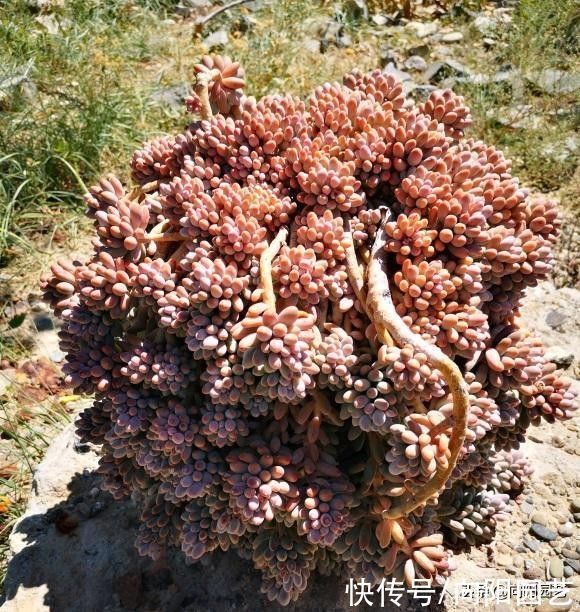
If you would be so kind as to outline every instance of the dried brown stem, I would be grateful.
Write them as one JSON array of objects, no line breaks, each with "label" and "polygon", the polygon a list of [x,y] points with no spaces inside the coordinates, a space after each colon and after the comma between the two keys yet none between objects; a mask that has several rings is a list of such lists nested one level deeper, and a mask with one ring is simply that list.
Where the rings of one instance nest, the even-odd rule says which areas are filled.
[{"label": "dried brown stem", "polygon": [[[367,297],[364,278],[363,271],[359,263],[354,245],[354,242],[351,231],[348,232],[349,241],[349,245],[346,250],[346,265],[347,271],[351,285],[361,305],[369,317],[367,302]],[[388,346],[393,346],[394,342],[388,332],[380,334],[377,329],[380,341]]]},{"label": "dried brown stem", "polygon": [[262,291],[262,300],[268,307],[276,310],[276,299],[273,287],[272,270],[272,261],[284,243],[288,234],[288,229],[282,226],[277,235],[260,257],[260,279]]},{"label": "dried brown stem", "polygon": [[366,308],[367,298],[364,286],[364,280],[362,270],[357,258],[356,252],[352,240],[352,236],[349,232],[350,240],[349,245],[346,249],[346,265],[350,283],[361,305]]},{"label": "dried brown stem", "polygon": [[207,72],[202,72],[196,75],[196,80],[193,87],[194,92],[198,97],[200,104],[200,109],[199,113],[202,119],[205,120],[209,119],[213,116],[213,112],[209,97],[209,85],[213,79],[219,77],[219,71],[215,69]]},{"label": "dried brown stem", "polygon": [[397,343],[402,346],[409,344],[426,355],[434,366],[440,370],[448,386],[453,398],[453,415],[454,423],[449,443],[450,457],[446,468],[440,468],[428,482],[414,493],[408,493],[398,499],[396,504],[384,513],[385,517],[394,519],[406,516],[441,490],[449,478],[457,462],[465,438],[469,413],[469,398],[468,387],[457,365],[436,346],[427,342],[409,329],[397,312],[392,301],[386,269],[386,254],[383,247],[386,241],[384,226],[388,218],[387,214],[380,228],[372,248],[368,271],[368,296],[367,303],[370,316],[380,337],[387,330]]},{"label": "dried brown stem", "polygon": [[183,236],[178,232],[170,232],[166,233],[151,233],[144,235],[144,241],[165,242],[182,242],[187,240],[187,238]]},{"label": "dried brown stem", "polygon": [[194,25],[196,32],[200,33],[205,25],[220,14],[230,9],[245,3],[250,0],[234,0],[227,4],[220,7],[208,14],[195,20]]},{"label": "dried brown stem", "polygon": [[127,194],[126,199],[129,201],[138,201],[142,196],[152,192],[158,189],[160,182],[159,180],[154,180],[146,183],[134,186],[132,190]]}]

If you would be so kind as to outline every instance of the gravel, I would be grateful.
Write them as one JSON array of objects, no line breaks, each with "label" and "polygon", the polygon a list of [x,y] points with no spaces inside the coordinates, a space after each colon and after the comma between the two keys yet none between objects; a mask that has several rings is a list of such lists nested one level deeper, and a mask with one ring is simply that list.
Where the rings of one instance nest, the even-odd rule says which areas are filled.
[{"label": "gravel", "polygon": [[556,540],[558,536],[556,532],[538,523],[533,523],[530,528],[530,533],[541,540],[550,542]]}]

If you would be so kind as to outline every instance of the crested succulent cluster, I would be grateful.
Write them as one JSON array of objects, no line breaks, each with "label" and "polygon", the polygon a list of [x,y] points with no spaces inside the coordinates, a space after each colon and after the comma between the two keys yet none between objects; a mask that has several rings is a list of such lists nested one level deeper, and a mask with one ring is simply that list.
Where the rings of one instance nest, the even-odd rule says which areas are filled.
[{"label": "crested succulent cluster", "polygon": [[258,100],[243,94],[244,76],[239,64],[220,56],[203,58],[187,105],[195,120],[181,133],[147,142],[131,157],[132,187],[108,175],[85,198],[95,226],[94,253],[85,261],[59,261],[43,280],[45,296],[61,319],[66,379],[77,391],[95,395],[94,405],[78,417],[81,438],[102,445],[101,473],[104,487],[117,499],[133,495],[142,511],[137,547],[157,560],[175,546],[192,562],[215,550],[235,549],[263,572],[263,590],[268,598],[287,605],[303,592],[313,572],[345,572],[375,581],[391,574],[410,583],[417,577],[439,582],[452,569],[451,548],[492,540],[495,523],[509,511],[509,498],[521,490],[531,470],[517,449],[529,426],[570,417],[577,404],[569,383],[546,358],[541,342],[518,324],[518,309],[525,290],[550,273],[559,220],[553,201],[530,197],[510,172],[510,164],[495,147],[463,137],[472,120],[464,100],[450,91],[435,91],[420,105],[405,97],[402,86],[391,74],[352,72],[340,83],[324,84],[305,101],[288,95],[271,95]]}]

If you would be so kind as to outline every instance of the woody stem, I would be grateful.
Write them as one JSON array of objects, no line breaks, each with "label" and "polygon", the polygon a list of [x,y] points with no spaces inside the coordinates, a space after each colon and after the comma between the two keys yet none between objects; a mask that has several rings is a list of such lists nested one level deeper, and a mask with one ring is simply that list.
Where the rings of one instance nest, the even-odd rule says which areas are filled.
[{"label": "woody stem", "polygon": [[367,303],[369,315],[380,337],[386,330],[400,346],[409,344],[426,355],[433,365],[440,370],[450,390],[453,401],[453,426],[449,444],[450,455],[447,467],[438,469],[434,476],[423,486],[415,492],[405,494],[389,509],[384,511],[383,516],[394,519],[406,516],[441,490],[445,485],[455,467],[465,438],[469,413],[469,395],[467,385],[457,365],[436,346],[427,342],[421,337],[411,331],[398,314],[392,301],[386,269],[386,254],[384,250],[386,239],[384,228],[388,215],[381,225],[372,248],[368,269],[368,278]]}]

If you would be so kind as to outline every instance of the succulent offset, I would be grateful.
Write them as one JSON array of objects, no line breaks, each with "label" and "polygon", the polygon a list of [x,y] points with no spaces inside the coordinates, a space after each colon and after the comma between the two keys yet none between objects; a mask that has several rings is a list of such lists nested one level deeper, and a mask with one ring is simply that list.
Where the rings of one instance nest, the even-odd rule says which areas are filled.
[{"label": "succulent offset", "polygon": [[433,92],[422,105],[405,98],[400,81],[379,71],[348,74],[342,82],[319,86],[306,101],[287,95],[269,95],[258,101],[243,94],[244,71],[227,57],[204,57],[186,105],[196,118],[182,133],[148,142],[131,159],[133,187],[109,175],[85,196],[96,230],[93,254],[85,261],[59,261],[43,280],[45,296],[62,320],[61,339],[68,382],[80,392],[95,394],[94,404],[76,422],[82,439],[102,445],[102,485],[117,499],[133,495],[142,510],[137,547],[157,560],[177,548],[192,562],[217,549],[234,549],[262,572],[266,597],[287,605],[304,591],[313,572],[345,572],[374,581],[393,575],[410,583],[417,577],[440,582],[453,568],[451,548],[492,540],[495,523],[509,513],[509,500],[524,487],[531,468],[517,450],[529,426],[571,417],[578,404],[570,384],[545,357],[541,342],[519,324],[518,309],[525,290],[550,273],[559,220],[555,203],[542,197],[531,198],[510,173],[510,163],[492,146],[463,137],[472,120],[464,100],[449,90]]}]

